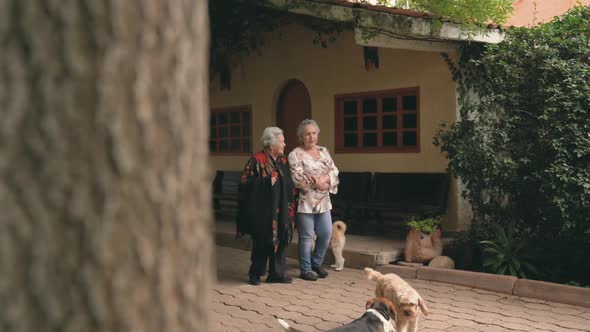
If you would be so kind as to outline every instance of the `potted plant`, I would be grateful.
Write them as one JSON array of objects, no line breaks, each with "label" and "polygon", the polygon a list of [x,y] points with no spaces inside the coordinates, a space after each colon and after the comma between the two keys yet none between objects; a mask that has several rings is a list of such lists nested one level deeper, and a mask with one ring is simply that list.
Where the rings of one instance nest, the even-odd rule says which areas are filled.
[{"label": "potted plant", "polygon": [[409,230],[406,237],[404,253],[405,255],[405,261],[411,263],[428,263],[435,257],[442,255],[443,244],[442,242],[440,226],[441,220],[440,216],[435,217],[418,219],[413,218],[407,223]]}]

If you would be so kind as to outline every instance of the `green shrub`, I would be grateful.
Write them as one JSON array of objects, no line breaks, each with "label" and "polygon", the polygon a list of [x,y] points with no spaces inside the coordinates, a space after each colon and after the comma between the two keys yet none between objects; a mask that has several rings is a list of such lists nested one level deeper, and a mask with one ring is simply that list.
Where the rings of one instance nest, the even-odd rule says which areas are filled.
[{"label": "green shrub", "polygon": [[483,248],[483,255],[482,264],[484,271],[490,272],[503,275],[510,275],[522,278],[528,278],[532,275],[538,275],[538,270],[533,264],[533,258],[527,241],[517,235],[513,226],[505,230],[500,227],[496,227],[495,235],[494,239],[481,241]]},{"label": "green shrub", "polygon": [[[461,120],[450,126],[442,125],[433,141],[448,158],[450,172],[461,179],[466,189],[463,195],[471,202],[476,220],[485,226],[479,228],[489,235],[490,225],[511,226],[527,231],[531,240],[548,250],[537,256],[543,266],[554,266],[558,268],[543,275],[549,280],[590,284],[590,263],[578,255],[576,264],[572,255],[590,250],[590,86],[590,8],[578,6],[559,19],[532,29],[519,28],[507,31],[507,38],[499,44],[483,46],[472,45],[462,51],[458,66],[450,64],[457,83],[461,105]],[[485,240],[492,237],[477,235]]]},{"label": "green shrub", "polygon": [[414,219],[410,220],[407,224],[409,227],[428,234],[435,231],[436,230],[440,227],[441,219],[440,217],[430,217],[432,218],[418,219]]}]

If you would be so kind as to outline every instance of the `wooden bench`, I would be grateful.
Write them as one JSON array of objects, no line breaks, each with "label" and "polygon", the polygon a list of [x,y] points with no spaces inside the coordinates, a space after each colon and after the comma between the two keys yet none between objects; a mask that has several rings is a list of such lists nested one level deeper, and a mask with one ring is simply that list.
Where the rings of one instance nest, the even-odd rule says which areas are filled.
[{"label": "wooden bench", "polygon": [[366,207],[375,211],[398,212],[424,217],[429,216],[433,216],[445,213],[449,186],[449,175],[442,173],[374,173],[372,179],[371,192]]},{"label": "wooden bench", "polygon": [[239,185],[241,177],[241,171],[217,171],[213,184],[213,207],[216,216],[225,216],[234,217],[237,215],[238,201],[239,200],[238,193]]},{"label": "wooden bench", "polygon": [[[449,184],[449,175],[442,173],[400,173],[340,172],[339,177],[340,181],[338,193],[332,197],[334,219],[342,219],[349,223],[355,223],[370,220],[376,220],[383,224],[385,220],[400,221],[410,216],[423,217],[445,214]],[[213,184],[213,206],[216,216],[236,217],[237,213],[238,201],[238,189],[241,176],[241,171],[217,171]]]},{"label": "wooden bench", "polygon": [[368,200],[372,176],[372,172],[339,172],[339,184],[337,194],[332,195],[331,199],[333,206],[333,215],[334,219],[353,220],[360,210]]},{"label": "wooden bench", "polygon": [[341,172],[340,176],[339,193],[333,196],[335,217],[340,217],[349,222],[360,222],[368,220],[376,220],[381,224],[386,219],[393,221],[403,221],[411,216],[421,217],[438,215],[446,213],[447,198],[449,186],[449,176],[444,173],[395,173]]}]

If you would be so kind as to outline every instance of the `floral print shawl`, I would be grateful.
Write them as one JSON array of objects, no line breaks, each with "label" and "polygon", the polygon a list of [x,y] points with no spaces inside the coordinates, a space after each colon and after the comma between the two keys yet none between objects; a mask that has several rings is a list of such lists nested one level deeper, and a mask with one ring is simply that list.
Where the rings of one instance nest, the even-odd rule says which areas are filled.
[{"label": "floral print shawl", "polygon": [[296,189],[293,184],[287,160],[283,154],[274,160],[266,152],[262,151],[253,154],[246,164],[242,173],[239,189],[239,199],[237,227],[237,237],[244,234],[250,234],[255,240],[273,244],[276,252],[280,243],[289,243],[292,239],[295,217],[296,203],[295,199]]}]

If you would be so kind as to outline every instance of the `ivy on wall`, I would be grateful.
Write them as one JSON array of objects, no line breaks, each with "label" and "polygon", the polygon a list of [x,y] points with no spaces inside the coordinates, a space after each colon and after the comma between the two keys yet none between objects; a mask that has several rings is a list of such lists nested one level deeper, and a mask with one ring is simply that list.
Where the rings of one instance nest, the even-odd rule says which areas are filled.
[{"label": "ivy on wall", "polygon": [[[269,33],[280,33],[280,26],[290,24],[299,24],[315,32],[313,43],[322,47],[326,47],[337,38],[338,34],[344,30],[359,24],[360,16],[351,17],[349,22],[344,22],[334,17],[330,7],[313,1],[299,0],[286,1],[283,7],[272,6],[265,0],[209,0],[209,8],[211,31],[210,74],[212,80],[219,76],[222,88],[230,88],[231,84],[230,70],[239,62],[241,57],[256,52],[260,52],[265,40]],[[403,5],[400,0],[398,6],[431,13],[440,17],[434,21],[440,24],[440,20],[450,20],[463,24],[464,28],[481,31],[484,23],[492,21],[502,24],[511,13],[511,0],[407,0],[403,0]],[[381,33],[388,33],[383,29],[361,29],[362,39],[368,40]],[[303,9],[325,19],[321,19],[311,16],[290,14],[288,10],[295,8]],[[391,1],[378,1],[384,4],[392,5]],[[409,38],[399,34],[399,38]]]},{"label": "ivy on wall", "polygon": [[535,277],[558,281],[590,285],[590,260],[582,259],[590,249],[590,144],[590,32],[590,8],[579,6],[561,18],[532,29],[521,28],[510,30],[502,44],[481,46],[473,45],[465,47],[457,65],[451,65],[453,76],[457,81],[461,107],[461,120],[450,126],[443,126],[433,140],[448,157],[450,172],[461,178],[466,188],[464,195],[471,202],[482,238],[487,240],[493,225],[515,227],[519,235],[533,240],[538,265],[552,267]]},{"label": "ivy on wall", "polygon": [[419,11],[424,11],[462,24],[464,29],[478,29],[478,27],[485,26],[492,22],[496,25],[505,23],[512,13],[513,9],[513,0],[398,0],[399,3],[404,3],[410,8]]},{"label": "ivy on wall", "polygon": [[352,27],[352,23],[334,22],[307,16],[291,14],[286,11],[289,7],[297,4],[289,4],[284,8],[277,10],[265,5],[265,0],[209,0],[209,8],[211,27],[210,68],[210,76],[211,80],[219,77],[222,88],[229,89],[231,85],[231,69],[239,63],[241,57],[256,52],[260,53],[266,37],[273,33],[280,37],[280,26],[291,24],[300,24],[315,32],[312,43],[325,48],[336,39],[337,35],[345,29]]}]

